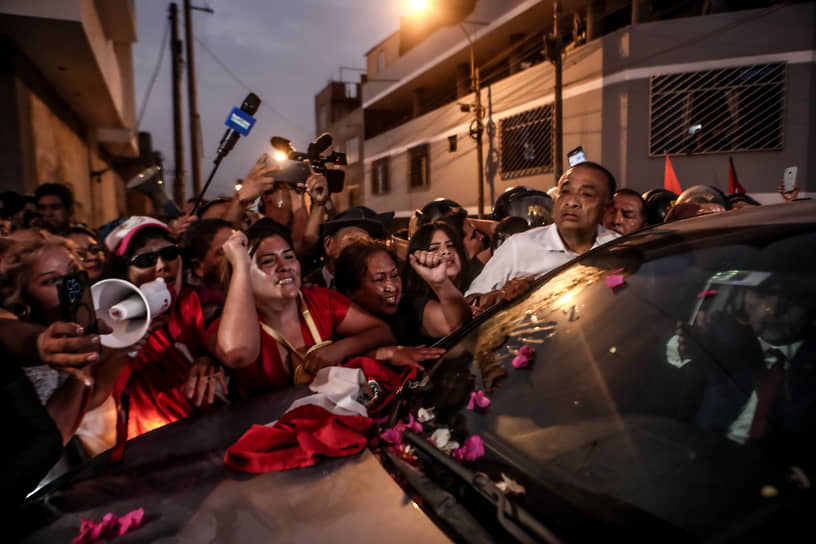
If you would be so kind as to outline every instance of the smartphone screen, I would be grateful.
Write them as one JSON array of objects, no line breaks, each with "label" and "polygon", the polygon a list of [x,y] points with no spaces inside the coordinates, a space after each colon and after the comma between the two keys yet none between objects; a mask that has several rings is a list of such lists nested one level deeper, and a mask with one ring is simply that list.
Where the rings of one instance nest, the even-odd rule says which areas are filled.
[{"label": "smartphone screen", "polygon": [[586,161],[586,156],[582,146],[579,146],[569,152],[568,152],[567,156],[570,167],[576,166],[576,165]]},{"label": "smartphone screen", "polygon": [[58,280],[57,285],[63,320],[76,323],[82,326],[87,333],[97,333],[97,327],[93,301],[90,288],[90,282],[85,270],[61,276]]}]

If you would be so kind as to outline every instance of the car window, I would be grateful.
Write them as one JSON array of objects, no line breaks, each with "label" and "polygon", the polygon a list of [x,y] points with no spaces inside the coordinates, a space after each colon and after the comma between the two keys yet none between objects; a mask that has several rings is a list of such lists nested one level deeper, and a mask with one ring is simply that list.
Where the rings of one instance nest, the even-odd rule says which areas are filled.
[{"label": "car window", "polygon": [[[796,448],[816,427],[816,378],[812,355],[816,281],[811,272],[816,264],[816,234],[800,226],[701,233],[673,240],[671,233],[652,232],[587,256],[555,275],[518,303],[497,313],[450,349],[444,361],[434,369],[433,384],[409,399],[412,413],[433,408],[434,419],[426,424],[426,431],[446,426],[458,440],[478,433],[488,453],[538,481],[564,483],[627,502],[693,532],[705,532],[735,513],[741,500],[756,501],[763,483],[774,479],[778,469],[756,459],[756,449],[772,442],[784,473],[810,450]],[[787,352],[786,373],[780,380],[762,430],[751,430],[759,395],[773,366],[766,350],[775,346]],[[694,497],[695,506],[686,508],[671,494],[684,485],[715,486],[738,477],[750,491],[724,501],[718,493]],[[472,392],[480,390],[492,401],[488,409],[467,409]],[[517,369],[519,352],[530,349],[535,353],[528,365]],[[716,456],[718,463],[709,463],[706,456]],[[720,463],[725,470],[711,472]]]}]

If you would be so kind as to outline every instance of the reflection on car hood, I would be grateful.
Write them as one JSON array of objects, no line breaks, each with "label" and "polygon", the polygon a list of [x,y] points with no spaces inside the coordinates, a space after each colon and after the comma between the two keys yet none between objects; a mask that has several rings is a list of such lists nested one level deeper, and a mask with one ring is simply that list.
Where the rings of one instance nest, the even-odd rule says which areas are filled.
[{"label": "reflection on car hood", "polygon": [[106,453],[43,490],[24,507],[23,514],[41,528],[30,534],[24,542],[70,542],[78,533],[82,518],[100,520],[108,511],[118,515],[144,507],[146,524],[121,538],[121,542],[151,542],[166,536],[177,542],[252,542],[277,541],[310,543],[331,540],[342,542],[384,542],[392,539],[417,542],[448,542],[447,537],[412,503],[368,449],[358,456],[321,461],[315,467],[254,475],[228,470],[223,461],[225,450],[253,424],[261,424],[277,419],[294,399],[309,392],[304,388],[289,388],[168,425],[130,441],[122,465],[110,465]]}]

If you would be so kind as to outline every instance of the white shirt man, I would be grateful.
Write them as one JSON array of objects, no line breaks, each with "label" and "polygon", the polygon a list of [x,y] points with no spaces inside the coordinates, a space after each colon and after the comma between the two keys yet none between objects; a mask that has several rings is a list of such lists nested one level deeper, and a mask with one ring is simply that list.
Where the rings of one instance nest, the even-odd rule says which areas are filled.
[{"label": "white shirt man", "polygon": [[474,279],[465,296],[488,293],[501,288],[509,281],[515,278],[541,275],[591,249],[618,237],[617,233],[608,231],[599,224],[615,190],[615,178],[603,167],[594,163],[585,162],[571,168],[563,174],[558,183],[558,191],[554,206],[554,223],[545,227],[536,228],[510,237],[487,263],[481,274]]}]

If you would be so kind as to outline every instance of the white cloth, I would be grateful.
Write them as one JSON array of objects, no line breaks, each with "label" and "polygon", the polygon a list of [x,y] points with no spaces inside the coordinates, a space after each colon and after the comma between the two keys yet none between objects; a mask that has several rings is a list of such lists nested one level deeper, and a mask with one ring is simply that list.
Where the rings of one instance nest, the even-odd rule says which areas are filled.
[{"label": "white cloth", "polygon": [[[336,415],[355,415],[369,417],[366,407],[357,400],[360,393],[361,386],[367,382],[363,370],[336,366],[322,368],[318,371],[309,387],[315,394],[301,398],[293,402],[287,409],[286,413],[300,406],[310,404],[319,406]],[[278,421],[276,420],[265,425],[272,426]]]},{"label": "white cloth", "polygon": [[[578,254],[567,250],[559,234],[555,223],[547,226],[535,228],[512,236],[505,241],[487,263],[482,271],[472,282],[465,296],[473,294],[484,294],[500,288],[511,279],[530,275],[539,276],[576,257]],[[594,243],[593,248],[619,237],[620,235],[599,225]]]}]

